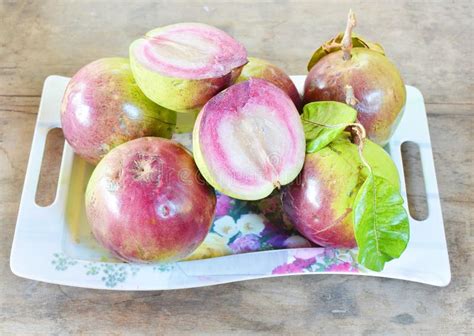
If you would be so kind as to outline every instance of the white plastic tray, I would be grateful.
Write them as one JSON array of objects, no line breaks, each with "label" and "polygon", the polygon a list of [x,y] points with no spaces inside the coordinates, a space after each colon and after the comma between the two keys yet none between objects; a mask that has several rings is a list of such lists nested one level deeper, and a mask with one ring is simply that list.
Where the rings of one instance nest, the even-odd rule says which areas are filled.
[{"label": "white plastic tray", "polygon": [[[376,276],[408,280],[439,286],[446,286],[450,281],[451,275],[444,229],[426,114],[422,94],[415,88],[407,85],[407,103],[404,115],[397,130],[386,149],[391,155],[400,173],[403,197],[406,201],[406,192],[400,146],[404,141],[411,141],[419,145],[428,204],[429,216],[426,220],[420,221],[410,218],[411,239],[406,250],[400,259],[389,262],[381,273],[372,272],[357,266],[354,260],[355,252],[350,250],[315,248],[286,249],[248,253],[201,260],[185,261],[167,265],[155,265],[129,264],[105,260],[112,260],[91,238],[85,222],[83,203],[83,193],[92,168],[76,157],[67,142],[64,147],[56,198],[50,206],[40,207],[34,201],[48,131],[60,126],[59,109],[68,78],[50,75],[45,81],[20,206],[12,249],[10,265],[13,273],[22,277],[56,284],[103,289],[134,290],[159,290],[197,287],[244,280],[286,275],[309,274],[352,274]],[[305,76],[292,76],[293,80],[301,92]]]}]

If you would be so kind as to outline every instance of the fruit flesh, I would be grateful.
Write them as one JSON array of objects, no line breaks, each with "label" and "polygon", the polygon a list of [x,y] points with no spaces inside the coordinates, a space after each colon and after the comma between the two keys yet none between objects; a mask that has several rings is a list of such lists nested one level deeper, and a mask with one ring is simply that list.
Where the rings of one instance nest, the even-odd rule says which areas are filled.
[{"label": "fruit flesh", "polygon": [[406,100],[406,90],[398,70],[385,56],[378,52],[362,48],[353,48],[350,60],[344,60],[342,51],[333,52],[325,56],[313,66],[305,81],[304,98],[304,104],[314,101],[337,101],[345,103],[347,94],[347,85],[352,86],[356,100],[355,108],[358,112],[358,120],[365,128],[369,138],[382,146],[386,144],[396,128],[402,115]]},{"label": "fruit flesh", "polygon": [[198,23],[180,23],[156,29],[147,33],[145,37],[135,40],[130,46],[130,56],[132,69],[137,82],[147,97],[160,105],[179,112],[194,112],[201,107],[212,97],[220,91],[233,83],[240,73],[242,66],[248,61],[245,47],[224,32],[214,27]]},{"label": "fruit flesh", "polygon": [[221,77],[229,73],[234,69],[244,65],[247,61],[246,49],[241,44],[223,31],[211,26],[199,23],[179,23],[152,30],[147,33],[145,37],[135,41],[134,46],[137,61],[144,66],[165,76],[170,77],[195,80]]},{"label": "fruit flesh", "polygon": [[248,57],[248,63],[244,66],[240,75],[236,81],[237,83],[248,80],[250,78],[259,78],[267,80],[287,93],[287,95],[291,98],[298,110],[300,110],[302,106],[301,99],[296,87],[288,75],[280,68],[265,60],[253,57]]},{"label": "fruit flesh", "polygon": [[171,137],[176,119],[176,113],[157,105],[147,98],[139,89],[133,77],[128,60],[124,58],[104,58],[93,62],[80,69],[72,78],[68,84],[61,104],[61,123],[65,138],[72,147],[76,153],[92,164],[97,164],[100,159],[114,147],[129,140],[145,136],[154,136]]},{"label": "fruit flesh", "polygon": [[[299,177],[291,184],[283,189],[282,196],[283,208],[286,214],[300,233],[313,242],[322,246],[351,248],[356,246],[353,228],[353,202],[358,190],[367,176],[368,171],[359,158],[357,146],[349,141],[347,133],[343,135],[324,148],[314,153],[306,155],[305,164]],[[398,173],[396,167],[387,153],[378,145],[366,140],[363,152],[375,175],[382,176],[395,186],[399,187]]]},{"label": "fruit flesh", "polygon": [[101,244],[125,261],[152,262],[168,262],[180,260],[194,251],[204,239],[212,223],[216,201],[214,191],[202,180],[190,154],[185,148],[173,141],[160,138],[147,137],[131,141],[112,150],[99,164],[93,172],[86,191],[86,213],[94,235]]},{"label": "fruit flesh", "polygon": [[305,138],[299,115],[293,103],[285,93],[274,85],[264,80],[251,78],[247,81],[235,85],[222,92],[207,103],[198,116],[193,133],[193,151],[196,163],[204,177],[214,188],[227,195],[238,199],[251,200],[261,199],[267,196],[275,189],[292,181],[300,171],[304,161]]}]

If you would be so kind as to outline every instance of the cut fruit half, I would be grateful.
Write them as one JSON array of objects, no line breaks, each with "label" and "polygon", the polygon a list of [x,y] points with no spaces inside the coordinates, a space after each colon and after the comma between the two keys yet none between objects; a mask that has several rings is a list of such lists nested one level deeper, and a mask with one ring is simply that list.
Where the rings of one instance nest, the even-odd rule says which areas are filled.
[{"label": "cut fruit half", "polygon": [[233,83],[240,73],[242,66],[247,63],[247,54],[244,46],[220,29],[200,23],[179,23],[155,29],[149,32],[145,36],[134,41],[130,46],[130,59],[132,70],[138,84],[147,97],[157,103],[170,109],[181,112],[195,111],[200,108],[213,96]]},{"label": "cut fruit half", "polygon": [[151,30],[142,38],[138,39],[131,44],[138,60],[144,66],[165,76],[186,79],[204,79],[221,77],[229,73],[235,68],[242,66],[247,62],[247,56],[245,48],[236,40],[220,29],[200,23],[179,23]]},{"label": "cut fruit half", "polygon": [[196,163],[203,176],[215,189],[234,198],[246,200],[258,200],[270,195],[273,190],[294,180],[302,168],[305,155],[305,136],[297,109],[285,92],[265,80],[250,78],[249,80],[232,86],[218,94],[205,105],[197,118],[193,133],[193,150]]}]

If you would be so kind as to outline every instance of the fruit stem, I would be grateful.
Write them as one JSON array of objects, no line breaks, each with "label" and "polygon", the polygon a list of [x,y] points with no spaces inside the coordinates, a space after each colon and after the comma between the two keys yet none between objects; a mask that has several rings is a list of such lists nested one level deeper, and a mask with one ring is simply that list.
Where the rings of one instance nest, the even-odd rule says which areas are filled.
[{"label": "fruit stem", "polygon": [[370,165],[366,160],[363,154],[363,150],[366,138],[366,133],[365,129],[362,124],[358,123],[355,123],[351,125],[351,127],[354,132],[350,133],[355,133],[355,137],[354,142],[357,144],[358,148],[359,156],[362,162],[367,168],[369,170],[369,174],[372,174],[372,169]]},{"label": "fruit stem", "polygon": [[341,48],[343,52],[343,59],[348,61],[351,57],[351,51],[353,46],[352,41],[352,31],[353,29],[356,25],[356,20],[355,15],[352,10],[353,9],[349,9],[348,17],[345,31],[343,36]]},{"label": "fruit stem", "polygon": [[332,125],[325,124],[319,123],[302,118],[302,121],[318,126],[332,129],[336,128],[345,127],[343,128],[350,127],[351,129],[351,133],[354,138],[354,143],[358,146],[358,150],[360,158],[363,163],[368,169],[370,174],[372,174],[372,168],[366,160],[363,155],[363,150],[366,138],[366,131],[363,125],[359,123],[343,123]]}]

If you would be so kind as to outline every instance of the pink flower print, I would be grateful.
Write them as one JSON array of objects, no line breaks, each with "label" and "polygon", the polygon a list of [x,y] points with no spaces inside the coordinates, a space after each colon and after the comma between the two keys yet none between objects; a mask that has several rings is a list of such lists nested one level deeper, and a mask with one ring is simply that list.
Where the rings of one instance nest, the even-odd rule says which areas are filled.
[{"label": "pink flower print", "polygon": [[218,194],[217,197],[216,207],[215,214],[216,217],[224,216],[228,214],[232,207],[232,200],[231,198],[227,196],[222,194]]},{"label": "pink flower print", "polygon": [[248,252],[257,251],[260,249],[260,245],[259,238],[257,235],[253,234],[248,234],[238,238],[230,244],[229,245],[229,246],[235,254]]},{"label": "pink flower print", "polygon": [[325,271],[332,272],[358,272],[357,268],[353,267],[353,265],[349,262],[343,262],[339,264],[333,264],[328,267],[327,267]]},{"label": "pink flower print", "polygon": [[316,258],[312,257],[313,258],[305,259],[296,258],[293,262],[285,264],[283,264],[273,269],[272,274],[280,274],[299,273],[303,272],[303,270],[307,268],[316,262]]}]

